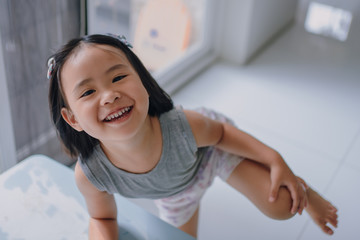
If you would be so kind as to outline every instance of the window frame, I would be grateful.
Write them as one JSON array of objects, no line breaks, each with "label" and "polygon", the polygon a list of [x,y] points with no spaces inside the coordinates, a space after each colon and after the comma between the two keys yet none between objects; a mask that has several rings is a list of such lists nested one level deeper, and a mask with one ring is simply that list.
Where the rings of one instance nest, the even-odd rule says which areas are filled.
[{"label": "window frame", "polygon": [[0,108],[1,115],[0,118],[0,173],[1,173],[15,165],[16,165],[17,161],[15,142],[11,113],[7,83],[5,68],[5,64],[3,54],[3,48],[1,32],[0,33],[0,103],[1,101]]}]

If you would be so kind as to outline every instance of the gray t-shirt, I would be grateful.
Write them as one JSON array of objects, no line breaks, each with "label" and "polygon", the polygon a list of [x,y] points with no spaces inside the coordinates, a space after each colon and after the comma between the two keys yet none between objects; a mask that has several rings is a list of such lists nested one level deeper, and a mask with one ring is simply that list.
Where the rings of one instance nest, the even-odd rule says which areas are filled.
[{"label": "gray t-shirt", "polygon": [[104,153],[98,144],[89,159],[80,159],[79,161],[83,171],[91,183],[101,191],[106,191],[111,194],[118,193],[126,197],[135,198],[149,198],[156,199],[168,197],[176,194],[182,191],[192,183],[201,163],[209,159],[204,156],[206,152],[207,148],[197,148],[196,142],[183,110],[179,109],[174,109],[159,116],[163,142],[161,158],[155,167],[150,171],[146,173],[140,174],[131,173],[120,169],[113,165]]}]

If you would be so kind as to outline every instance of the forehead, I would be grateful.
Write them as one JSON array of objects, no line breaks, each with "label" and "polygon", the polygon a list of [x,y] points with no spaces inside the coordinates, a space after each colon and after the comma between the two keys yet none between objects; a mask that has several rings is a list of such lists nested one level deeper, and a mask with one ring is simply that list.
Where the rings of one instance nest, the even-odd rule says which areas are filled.
[{"label": "forehead", "polygon": [[103,74],[109,67],[119,64],[128,71],[135,72],[135,71],[125,55],[121,50],[111,46],[106,45],[94,44],[82,44],[76,49],[74,51],[65,62],[61,69],[60,73],[60,77],[62,85],[66,82],[76,82],[85,78],[91,78],[99,76],[99,74]]},{"label": "forehead", "polygon": [[91,60],[100,62],[102,60],[115,60],[121,62],[121,63],[126,65],[130,65],[130,64],[126,56],[120,49],[107,45],[96,44],[88,43],[83,43],[70,55],[68,60],[64,64],[65,66],[67,62],[78,63],[86,60],[91,61]]}]

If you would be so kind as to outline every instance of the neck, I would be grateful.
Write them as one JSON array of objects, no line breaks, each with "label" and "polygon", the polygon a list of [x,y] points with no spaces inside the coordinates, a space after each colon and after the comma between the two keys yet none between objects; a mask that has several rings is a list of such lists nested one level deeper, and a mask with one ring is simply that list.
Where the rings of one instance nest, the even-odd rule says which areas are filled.
[{"label": "neck", "polygon": [[161,157],[162,145],[162,141],[160,125],[158,117],[148,117],[142,129],[134,136],[130,139],[125,140],[120,142],[113,142],[101,143],[101,147],[108,158],[114,165],[122,169],[132,172],[145,172],[151,170]]}]

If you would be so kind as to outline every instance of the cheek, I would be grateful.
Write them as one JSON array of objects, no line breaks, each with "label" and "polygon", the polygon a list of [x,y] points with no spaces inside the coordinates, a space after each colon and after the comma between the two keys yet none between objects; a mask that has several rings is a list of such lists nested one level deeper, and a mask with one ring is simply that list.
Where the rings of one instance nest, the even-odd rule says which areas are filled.
[{"label": "cheek", "polygon": [[135,87],[131,91],[135,94],[131,96],[134,98],[134,99],[138,109],[142,112],[142,114],[146,115],[148,114],[149,106],[149,96],[145,88],[141,86],[133,86]]},{"label": "cheek", "polygon": [[149,95],[146,89],[142,84],[142,83],[138,85],[138,92],[142,92],[140,93],[142,94],[144,98],[148,98],[149,96]]},{"label": "cheek", "polygon": [[90,104],[81,104],[81,106],[79,105],[75,105],[74,108],[74,113],[80,123],[85,124],[89,122],[97,120],[97,109],[94,105]]},{"label": "cheek", "polygon": [[144,104],[144,105],[146,108],[147,110],[149,107],[149,95],[145,88],[143,88],[142,91],[142,97]]},{"label": "cheek", "polygon": [[142,102],[147,103],[149,98],[149,95],[147,91],[144,86],[143,86],[141,82],[136,84],[132,85],[130,90],[129,88],[129,92],[133,93],[133,97],[137,99],[138,101]]}]

